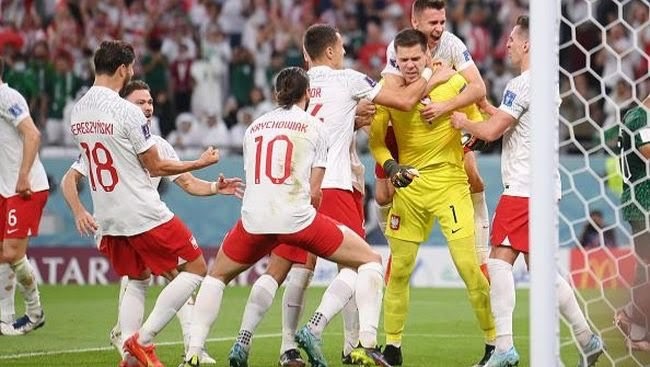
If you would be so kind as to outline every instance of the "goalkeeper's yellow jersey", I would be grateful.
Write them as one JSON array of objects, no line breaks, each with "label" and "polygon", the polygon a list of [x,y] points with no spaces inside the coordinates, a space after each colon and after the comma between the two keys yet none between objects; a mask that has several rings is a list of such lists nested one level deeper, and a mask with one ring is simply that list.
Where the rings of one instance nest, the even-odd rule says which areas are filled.
[{"label": "goalkeeper's yellow jersey", "polygon": [[[390,152],[385,143],[386,130],[391,121],[397,142],[399,157],[399,163],[413,166],[420,170],[442,163],[463,166],[463,148],[461,144],[461,132],[451,125],[450,114],[444,115],[429,123],[421,117],[420,112],[428,102],[442,102],[450,100],[460,93],[467,85],[466,80],[459,74],[455,74],[445,83],[438,86],[411,111],[405,112],[379,105],[372,122],[369,143],[372,154],[377,162],[382,165],[389,159],[393,159]],[[468,118],[473,121],[481,121],[483,118],[477,106],[473,104],[459,111],[466,113]]]}]

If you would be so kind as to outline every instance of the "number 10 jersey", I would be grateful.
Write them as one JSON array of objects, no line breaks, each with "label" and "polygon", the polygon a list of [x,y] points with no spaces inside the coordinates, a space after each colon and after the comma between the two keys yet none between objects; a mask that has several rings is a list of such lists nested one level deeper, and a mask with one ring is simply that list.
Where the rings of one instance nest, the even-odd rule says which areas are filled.
[{"label": "number 10 jersey", "polygon": [[246,130],[243,147],[246,188],[242,205],[242,223],[247,232],[255,234],[283,234],[299,232],[313,222],[317,210],[311,204],[310,180],[312,167],[326,167],[327,151],[327,142],[320,121],[297,106],[293,106],[289,109],[278,108],[259,117]]}]

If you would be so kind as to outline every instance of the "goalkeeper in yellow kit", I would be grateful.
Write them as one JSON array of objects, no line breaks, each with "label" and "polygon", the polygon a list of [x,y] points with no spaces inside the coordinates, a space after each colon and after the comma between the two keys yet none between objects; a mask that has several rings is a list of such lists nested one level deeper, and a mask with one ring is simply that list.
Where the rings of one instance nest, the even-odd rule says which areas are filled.
[{"label": "goalkeeper in yellow kit", "polygon": [[[391,365],[402,365],[401,341],[409,303],[409,280],[415,264],[419,244],[427,238],[437,218],[446,237],[454,264],[466,285],[469,298],[487,342],[493,342],[495,337],[494,321],[490,310],[488,281],[481,271],[475,250],[474,215],[467,176],[464,166],[460,132],[451,126],[448,114],[428,123],[420,117],[420,111],[426,103],[449,100],[461,92],[467,83],[462,76],[456,74],[446,82],[436,87],[417,107],[408,113],[378,105],[371,127],[370,147],[375,160],[381,165],[393,184],[397,188],[388,217],[388,224],[385,232],[390,246],[392,261],[384,301],[384,325],[387,341],[385,353],[392,348]],[[398,65],[407,84],[417,80],[426,63],[427,40],[424,34],[415,29],[401,31],[395,38]],[[384,141],[389,120],[392,124],[398,145],[399,163],[394,160]],[[474,104],[462,110],[471,119],[479,121],[483,118]]]}]

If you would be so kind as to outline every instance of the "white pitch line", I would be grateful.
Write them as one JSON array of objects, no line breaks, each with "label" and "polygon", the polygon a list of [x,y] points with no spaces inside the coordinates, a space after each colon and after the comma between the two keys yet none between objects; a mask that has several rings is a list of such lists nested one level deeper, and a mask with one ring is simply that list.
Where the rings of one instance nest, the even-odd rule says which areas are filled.
[{"label": "white pitch line", "polygon": [[[15,359],[44,356],[49,356],[65,354],[73,354],[93,352],[108,351],[116,349],[112,346],[108,346],[104,347],[98,347],[51,351],[38,352],[22,353],[10,355],[4,355],[0,356],[0,360]],[[235,337],[221,337],[219,338],[210,338],[205,341],[207,342],[222,342],[235,340]],[[184,341],[174,341],[172,342],[161,342],[155,344],[158,346],[163,346],[182,345]],[[265,338],[278,337],[282,335],[281,333],[276,333],[272,334],[265,334],[255,335],[255,338]]]},{"label": "white pitch line", "polygon": [[[105,347],[100,347],[84,348],[64,350],[38,352],[22,353],[10,355],[4,355],[0,356],[0,360],[17,359],[33,357],[58,355],[67,354],[75,354],[93,352],[97,352],[114,350],[114,346],[107,346]],[[404,337],[420,337],[442,339],[446,339],[461,338],[465,339],[470,338],[483,339],[483,335],[449,334],[438,334],[416,333],[405,333]],[[230,337],[210,338],[205,341],[207,342],[217,342],[232,341],[236,339],[236,337]],[[165,346],[182,345],[184,341],[174,341],[172,342],[164,342],[156,343],[157,346]],[[280,333],[264,334],[255,335],[254,338],[269,338],[282,336],[281,332]],[[326,332],[325,335],[342,335],[342,332]],[[529,336],[525,335],[517,336],[518,339],[529,339]],[[567,338],[561,338],[562,341],[567,341],[572,339],[569,337]]]}]

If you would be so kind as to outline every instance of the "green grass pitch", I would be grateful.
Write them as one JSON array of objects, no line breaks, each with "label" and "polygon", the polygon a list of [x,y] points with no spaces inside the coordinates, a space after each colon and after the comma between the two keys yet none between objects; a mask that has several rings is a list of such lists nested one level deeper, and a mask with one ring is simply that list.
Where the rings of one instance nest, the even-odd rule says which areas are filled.
[{"label": "green grass pitch", "polygon": [[[42,286],[41,293],[47,319],[45,327],[28,335],[20,337],[0,336],[0,366],[117,366],[119,361],[116,351],[109,346],[108,332],[114,323],[116,312],[117,286]],[[405,366],[470,366],[479,359],[483,351],[483,340],[463,289],[413,289],[409,316],[403,343]],[[228,287],[220,314],[212,330],[207,347],[211,355],[217,359],[220,366],[227,366],[227,354],[237,333],[243,310],[250,288]],[[282,290],[279,290],[273,307],[257,331],[249,361],[251,366],[276,366],[280,341],[280,302]],[[516,346],[522,358],[520,366],[529,366],[529,341],[528,291],[520,290],[517,295],[517,304],[514,320]],[[159,356],[166,366],[177,366],[181,361],[182,339],[178,323],[175,318],[157,338]],[[342,321],[337,317],[329,326],[324,337],[324,349],[331,366],[339,366],[342,341]],[[620,336],[611,332],[604,334],[610,354],[619,360],[614,364],[606,358],[597,366],[636,366],[626,354]],[[577,356],[566,329],[562,328],[562,359],[567,366],[575,364]],[[611,327],[611,313],[602,305],[596,303],[589,309],[591,318],[604,327]],[[304,320],[316,308],[324,288],[313,288],[308,291]],[[148,297],[149,310],[160,287],[151,287]],[[383,334],[378,340],[383,344]]]}]

